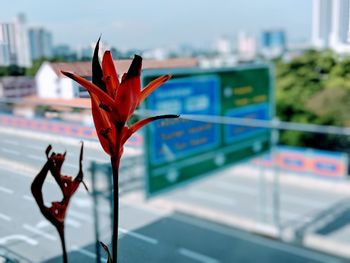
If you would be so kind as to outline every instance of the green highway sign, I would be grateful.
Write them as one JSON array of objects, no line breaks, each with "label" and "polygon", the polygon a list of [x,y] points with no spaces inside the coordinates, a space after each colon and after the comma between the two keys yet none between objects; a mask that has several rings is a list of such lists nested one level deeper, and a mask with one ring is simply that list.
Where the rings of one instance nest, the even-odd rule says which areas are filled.
[{"label": "green highway sign", "polygon": [[[267,151],[270,146],[271,133],[268,129],[234,125],[225,125],[185,119],[176,119],[162,120],[151,123],[145,130],[146,182],[146,195],[150,196],[211,173],[216,170]],[[193,68],[189,69],[145,70],[142,74],[142,81],[144,86],[157,77],[164,74],[172,74],[173,78],[164,84],[148,97],[145,104],[147,109],[167,114],[202,115],[222,116],[240,118],[249,118],[263,120],[271,120],[274,114],[273,86],[270,66],[265,65],[239,66],[230,68],[212,69]]]}]

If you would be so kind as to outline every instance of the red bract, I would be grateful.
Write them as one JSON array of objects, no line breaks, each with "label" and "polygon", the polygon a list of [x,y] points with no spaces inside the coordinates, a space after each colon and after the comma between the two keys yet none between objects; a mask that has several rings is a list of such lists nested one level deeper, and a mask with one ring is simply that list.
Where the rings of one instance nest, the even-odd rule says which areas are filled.
[{"label": "red bract", "polygon": [[129,127],[125,125],[127,121],[142,102],[147,96],[171,77],[170,75],[165,75],[160,77],[153,81],[142,90],[140,78],[142,63],[142,58],[136,54],[129,68],[128,72],[123,75],[121,82],[119,80],[110,51],[104,53],[101,66],[98,58],[99,42],[98,40],[94,53],[92,67],[93,75],[92,82],[72,73],[62,71],[63,74],[74,80],[87,89],[91,97],[93,118],[98,137],[105,152],[111,156],[116,156],[121,154],[123,149],[123,145],[132,134],[145,125],[150,122],[158,119],[169,118],[175,118],[179,115],[164,115],[147,118]]},{"label": "red bract", "polygon": [[95,49],[92,64],[92,82],[72,73],[62,71],[63,74],[74,80],[87,89],[91,97],[92,113],[98,137],[105,152],[111,156],[111,162],[113,174],[113,199],[114,203],[113,210],[114,219],[113,222],[112,247],[113,261],[117,263],[118,238],[119,192],[119,165],[123,150],[123,146],[130,136],[145,125],[157,119],[170,118],[176,118],[180,116],[176,115],[163,115],[146,118],[138,122],[131,126],[125,125],[136,109],[148,95],[170,78],[170,75],[161,76],[153,81],[142,90],[140,77],[142,64],[142,57],[135,55],[127,73],[122,76],[121,81],[119,80],[110,51],[106,51],[103,56],[101,65],[98,58],[99,44],[98,40]]},{"label": "red bract", "polygon": [[[46,150],[47,161],[42,169],[36,177],[32,183],[31,188],[32,193],[38,205],[41,212],[47,220],[49,220],[56,228],[60,236],[64,253],[65,263],[66,261],[66,254],[64,238],[64,221],[67,209],[71,198],[81,183],[86,187],[83,181],[82,161],[83,157],[83,145],[82,143],[80,154],[79,170],[78,174],[74,179],[70,176],[62,175],[61,173],[61,169],[64,162],[66,153],[62,154],[50,153],[52,148],[50,144]],[[63,197],[61,201],[53,202],[52,203],[51,207],[45,206],[42,191],[43,185],[47,176],[48,172],[50,172],[54,178],[59,187],[62,192]]]}]

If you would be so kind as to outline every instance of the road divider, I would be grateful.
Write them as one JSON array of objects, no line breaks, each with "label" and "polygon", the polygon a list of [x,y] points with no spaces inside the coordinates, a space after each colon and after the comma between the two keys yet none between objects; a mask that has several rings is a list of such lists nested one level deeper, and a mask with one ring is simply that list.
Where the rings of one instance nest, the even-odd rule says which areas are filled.
[{"label": "road divider", "polygon": [[[96,254],[90,251],[83,248],[79,248],[78,246],[74,245],[73,244],[72,249],[75,251],[81,254],[89,257],[92,258],[96,259]],[[103,262],[107,262],[107,259],[103,257],[101,257],[101,261]]]},{"label": "road divider", "polygon": [[38,228],[31,226],[27,224],[23,224],[22,227],[26,230],[32,233],[44,238],[52,241],[56,241],[57,239],[57,237],[51,234],[45,232]]},{"label": "road divider", "polygon": [[0,192],[2,192],[8,194],[12,194],[15,192],[13,190],[2,186],[0,186]]},{"label": "road divider", "polygon": [[154,245],[158,244],[158,240],[155,239],[141,234],[136,232],[131,231],[123,228],[119,228],[119,231],[121,234],[128,235],[143,241]]},{"label": "road divider", "polygon": [[190,196],[204,200],[208,202],[212,202],[221,204],[229,206],[233,206],[237,204],[235,200],[236,199],[219,196],[216,194],[198,190],[192,190],[188,192],[189,197]]},{"label": "road divider", "polygon": [[20,234],[16,235],[12,235],[6,236],[2,238],[0,238],[0,245],[5,245],[10,241],[14,240],[18,241],[23,241],[30,245],[34,246],[38,245],[38,241],[35,240],[27,236]]},{"label": "road divider", "polygon": [[180,254],[184,256],[192,259],[198,262],[207,263],[219,263],[220,261],[216,259],[210,257],[193,251],[185,248],[179,248],[178,250],[179,254]]},{"label": "road divider", "polygon": [[0,219],[4,220],[9,222],[13,220],[12,219],[11,217],[4,214],[0,213]]}]

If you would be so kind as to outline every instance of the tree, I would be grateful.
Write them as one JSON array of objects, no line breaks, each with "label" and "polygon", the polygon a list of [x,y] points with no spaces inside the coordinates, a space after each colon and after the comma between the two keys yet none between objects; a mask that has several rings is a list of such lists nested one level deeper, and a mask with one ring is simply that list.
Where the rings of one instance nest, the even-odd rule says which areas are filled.
[{"label": "tree", "polygon": [[[277,114],[280,119],[285,121],[326,125],[349,126],[350,122],[349,118],[350,114],[350,57],[338,55],[329,50],[323,51],[308,50],[302,55],[295,58],[288,62],[281,60],[276,61],[276,94]],[[318,134],[304,133],[289,131],[281,132],[281,143],[295,145],[334,150],[345,150],[350,149],[350,144],[349,140],[339,136],[333,136]]]}]

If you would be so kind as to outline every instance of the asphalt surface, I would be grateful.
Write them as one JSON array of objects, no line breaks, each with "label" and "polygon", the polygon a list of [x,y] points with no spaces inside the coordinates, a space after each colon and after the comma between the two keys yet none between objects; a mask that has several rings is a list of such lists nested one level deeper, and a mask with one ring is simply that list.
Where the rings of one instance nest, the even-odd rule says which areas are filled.
[{"label": "asphalt surface", "polygon": [[[124,263],[130,263],[153,262],[157,263],[166,262],[172,263],[179,262],[189,263],[196,262],[208,263],[257,262],[267,263],[274,262],[284,262],[288,263],[297,262],[304,263],[328,262],[326,263],[339,262],[345,262],[345,260],[340,259],[316,252],[254,235],[201,220],[179,214],[174,214],[163,218],[138,229],[132,234],[123,235],[120,239],[119,256],[119,262]],[[69,256],[75,262],[90,262],[88,257],[83,258],[74,251]],[[57,263],[62,261],[60,257],[47,260],[46,263]],[[92,245],[82,248],[86,251],[93,251],[94,247]]]},{"label": "asphalt surface", "polygon": [[277,211],[279,222],[283,227],[296,222],[307,221],[318,215],[321,212],[330,208],[338,202],[348,198],[348,195],[315,189],[309,189],[286,184],[279,184],[279,190],[278,206],[275,205],[274,187],[274,183],[266,180],[262,182],[248,177],[238,169],[228,172],[224,171],[214,177],[205,178],[194,183],[177,190],[167,193],[165,198],[178,202],[185,202],[196,206],[207,207],[222,212],[236,214],[268,223],[272,224],[276,223],[275,211]]},{"label": "asphalt surface", "polygon": [[[246,233],[192,217],[165,212],[143,204],[128,203],[122,199],[120,214],[121,219],[120,230],[120,262],[203,262],[207,263],[224,262],[261,262],[343,262],[341,259]],[[30,184],[34,175],[25,174],[13,166],[0,168],[0,245],[32,262],[60,262],[61,250],[59,240],[54,228],[42,217],[30,193]],[[161,196],[171,202],[182,202],[197,207],[206,207],[214,211],[230,213],[274,224],[277,219],[274,215],[273,182],[247,178],[237,170],[235,173],[223,173],[204,179]],[[81,187],[72,200],[66,221],[67,245],[72,262],[95,262],[93,203],[90,195]],[[281,225],[287,225],[311,218],[347,196],[340,194],[327,194],[317,189],[312,190],[281,184],[280,192],[281,196],[279,219]],[[21,165],[29,165],[38,171],[45,161],[44,151],[49,142],[35,139],[30,140],[15,135],[1,134],[0,143],[0,158],[6,158]],[[62,171],[70,175],[75,175],[78,168],[79,142],[75,145],[68,145],[63,141],[53,146],[56,152],[67,150],[67,157]],[[109,205],[107,200],[99,199],[100,237],[106,244],[110,239]],[[44,184],[44,194],[46,203],[60,199],[60,194],[56,185],[52,181]],[[102,150],[85,148],[85,160],[90,161],[109,162]],[[88,164],[85,164],[86,175],[89,176]]]}]

